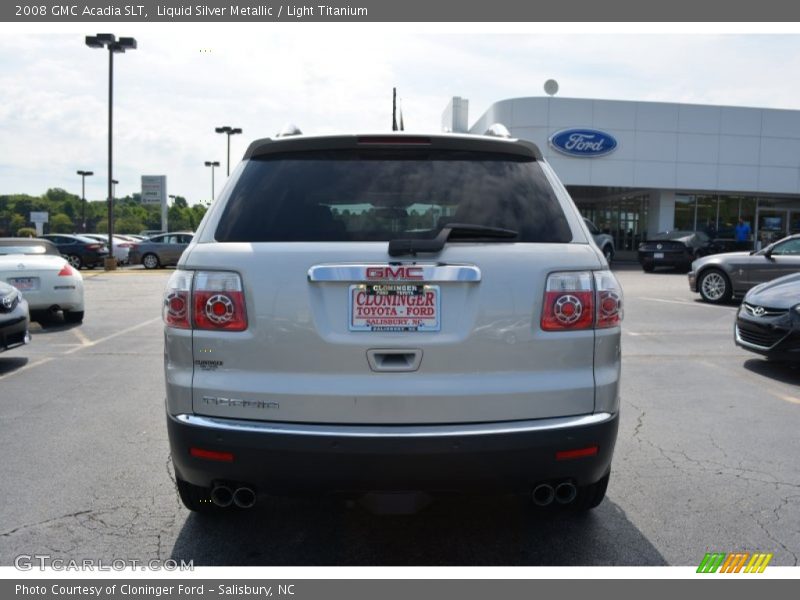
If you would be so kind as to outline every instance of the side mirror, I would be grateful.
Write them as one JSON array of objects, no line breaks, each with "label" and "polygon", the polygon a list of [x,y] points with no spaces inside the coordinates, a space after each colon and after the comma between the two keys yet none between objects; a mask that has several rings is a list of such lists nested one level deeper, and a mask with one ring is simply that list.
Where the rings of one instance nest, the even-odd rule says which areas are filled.
[{"label": "side mirror", "polygon": [[764,253],[765,258],[772,260],[772,249],[767,249]]}]

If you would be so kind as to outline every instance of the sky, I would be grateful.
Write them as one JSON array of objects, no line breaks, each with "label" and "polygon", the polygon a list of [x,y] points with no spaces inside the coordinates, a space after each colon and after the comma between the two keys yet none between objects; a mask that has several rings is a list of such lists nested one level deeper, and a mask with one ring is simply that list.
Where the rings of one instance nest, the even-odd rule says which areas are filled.
[{"label": "sky", "polygon": [[223,125],[243,128],[243,135],[231,137],[231,164],[236,165],[251,140],[273,136],[287,123],[294,123],[305,133],[389,131],[391,124],[391,88],[397,86],[407,131],[440,132],[442,111],[453,95],[470,99],[470,125],[494,102],[505,98],[543,95],[543,81],[553,78],[559,82],[561,97],[677,102],[800,109],[800,35],[790,34],[543,33],[506,33],[435,31],[413,31],[397,26],[322,27],[309,24],[127,24],[13,28],[7,24],[0,25],[0,194],[23,193],[38,195],[55,186],[80,195],[78,169],[95,171],[86,181],[87,200],[105,199],[107,182],[107,118],[108,52],[86,48],[83,36],[108,31],[138,39],[138,50],[115,56],[114,107],[114,170],[118,197],[140,191],[140,175],[167,175],[168,193],[186,197],[191,205],[211,198],[211,174],[204,162],[217,160],[216,193],[226,179],[226,137],[213,131]]}]

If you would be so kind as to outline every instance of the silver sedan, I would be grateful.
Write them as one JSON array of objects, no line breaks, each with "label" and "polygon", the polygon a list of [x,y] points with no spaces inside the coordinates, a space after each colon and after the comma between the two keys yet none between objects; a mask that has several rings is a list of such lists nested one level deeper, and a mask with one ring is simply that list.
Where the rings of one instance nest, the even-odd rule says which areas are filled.
[{"label": "silver sedan", "polygon": [[782,239],[757,252],[734,252],[707,256],[694,261],[688,277],[690,289],[699,294],[704,301],[712,303],[725,303],[735,296],[741,296],[754,286],[788,274],[800,272],[800,233]]}]

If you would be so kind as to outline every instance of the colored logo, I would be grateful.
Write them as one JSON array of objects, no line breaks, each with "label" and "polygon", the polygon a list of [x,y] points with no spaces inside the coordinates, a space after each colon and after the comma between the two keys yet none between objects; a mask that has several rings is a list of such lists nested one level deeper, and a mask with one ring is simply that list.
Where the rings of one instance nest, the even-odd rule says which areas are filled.
[{"label": "colored logo", "polygon": [[773,556],[772,553],[752,553],[706,553],[703,559],[697,569],[696,573],[763,573]]},{"label": "colored logo", "polygon": [[577,157],[596,157],[606,155],[614,151],[618,144],[616,139],[609,134],[602,131],[590,129],[566,129],[553,134],[549,139],[551,146],[561,153]]}]

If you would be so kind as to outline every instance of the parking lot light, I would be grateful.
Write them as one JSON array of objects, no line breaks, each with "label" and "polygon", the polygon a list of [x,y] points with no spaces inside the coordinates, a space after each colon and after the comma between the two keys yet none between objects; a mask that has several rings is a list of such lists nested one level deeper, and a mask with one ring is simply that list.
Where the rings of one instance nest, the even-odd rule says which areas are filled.
[{"label": "parking lot light", "polygon": [[230,174],[230,139],[231,135],[242,134],[242,128],[235,128],[228,126],[223,126],[221,127],[216,127],[214,132],[222,134],[222,133],[227,134],[227,176],[231,175]]},{"label": "parking lot light", "polygon": [[106,270],[112,270],[116,268],[116,261],[113,254],[113,235],[114,231],[113,220],[113,199],[114,195],[113,184],[113,144],[113,57],[115,53],[123,53],[127,50],[132,50],[138,47],[136,39],[132,37],[120,37],[118,41],[113,33],[101,33],[94,36],[85,36],[85,42],[88,47],[95,49],[107,48],[109,52],[108,104],[108,239],[109,255],[105,262]]},{"label": "parking lot light", "polygon": [[219,161],[205,161],[204,165],[211,168],[211,190],[212,188],[211,201],[213,202],[215,194],[214,172],[214,168],[220,166]]},{"label": "parking lot light", "polygon": [[94,175],[93,171],[78,170],[77,174],[81,176],[82,180],[82,232],[85,233],[86,231],[86,218],[85,211],[86,207],[85,190],[85,177]]}]

